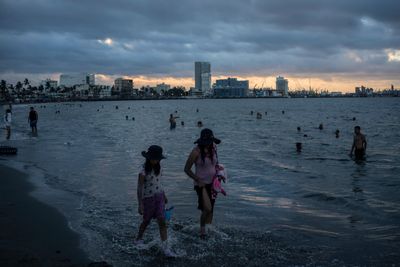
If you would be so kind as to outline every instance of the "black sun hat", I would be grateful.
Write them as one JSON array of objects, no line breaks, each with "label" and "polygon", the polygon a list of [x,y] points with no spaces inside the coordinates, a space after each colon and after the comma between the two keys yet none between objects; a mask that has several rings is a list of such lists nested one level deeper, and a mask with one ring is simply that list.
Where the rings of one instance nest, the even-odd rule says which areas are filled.
[{"label": "black sun hat", "polygon": [[142,151],[142,156],[149,160],[159,160],[167,158],[161,153],[163,153],[163,149],[159,146],[157,145],[153,145],[149,147],[147,153],[146,151]]},{"label": "black sun hat", "polygon": [[194,143],[200,145],[209,145],[213,143],[218,144],[222,143],[221,142],[221,140],[217,138],[214,137],[212,130],[206,128],[202,130],[200,134],[200,138],[195,141]]}]

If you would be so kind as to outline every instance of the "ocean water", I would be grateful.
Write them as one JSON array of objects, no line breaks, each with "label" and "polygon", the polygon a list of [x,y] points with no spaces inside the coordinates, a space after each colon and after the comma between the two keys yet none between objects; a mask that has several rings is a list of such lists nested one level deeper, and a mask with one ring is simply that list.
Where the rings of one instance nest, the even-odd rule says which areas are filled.
[{"label": "ocean water", "polygon": [[[2,140],[1,144],[16,145],[19,149],[18,155],[12,158],[8,157],[6,163],[29,173],[38,188],[34,193],[37,198],[59,209],[67,218],[71,227],[81,235],[82,246],[92,260],[105,260],[117,266],[163,265],[178,266],[198,266],[206,264],[210,266],[270,265],[274,266],[303,265],[339,266],[346,265],[391,266],[400,262],[400,101],[396,98],[341,98],[337,99],[253,99],[87,102],[34,105],[39,114],[38,136],[32,136],[27,121],[29,105],[16,105],[13,109],[13,129],[11,141]],[[169,242],[180,257],[174,260],[165,260],[159,249],[158,227],[154,221],[145,234],[146,247],[138,250],[132,242],[142,218],[137,212],[137,176],[144,161],[140,152],[153,144],[162,145],[168,158],[162,162],[165,189],[171,205],[175,207],[169,226]],[[200,119],[222,142],[218,147],[219,160],[228,170],[228,181],[224,186],[228,196],[218,196],[213,224],[205,241],[199,239],[199,212],[196,208],[197,201],[192,182],[183,172],[184,164],[201,130],[196,124]],[[365,162],[355,162],[348,155],[352,144],[353,128],[359,124],[368,141],[367,156]],[[171,113],[178,116],[176,129],[170,131],[168,119]],[[302,153],[296,152],[295,142],[303,142]],[[335,129],[340,129],[340,138],[335,137]],[[256,112],[262,113],[262,119],[256,119]],[[324,126],[323,130],[317,129],[321,122]]]}]

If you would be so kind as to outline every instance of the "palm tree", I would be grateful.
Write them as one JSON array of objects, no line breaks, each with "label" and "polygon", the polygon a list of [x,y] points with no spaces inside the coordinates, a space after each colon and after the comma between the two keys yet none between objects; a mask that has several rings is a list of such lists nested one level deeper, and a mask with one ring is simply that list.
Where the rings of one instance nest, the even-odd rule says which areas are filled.
[{"label": "palm tree", "polygon": [[26,78],[25,78],[23,83],[24,83],[25,86],[28,86],[30,83],[28,79]]},{"label": "palm tree", "polygon": [[18,81],[15,87],[15,88],[19,93],[20,90],[23,86],[21,82],[19,81]]},{"label": "palm tree", "polygon": [[50,82],[48,81],[46,81],[45,86],[46,91],[48,91],[50,88]]},{"label": "palm tree", "polygon": [[0,99],[5,99],[6,97],[6,82],[5,80],[1,80],[0,89]]}]

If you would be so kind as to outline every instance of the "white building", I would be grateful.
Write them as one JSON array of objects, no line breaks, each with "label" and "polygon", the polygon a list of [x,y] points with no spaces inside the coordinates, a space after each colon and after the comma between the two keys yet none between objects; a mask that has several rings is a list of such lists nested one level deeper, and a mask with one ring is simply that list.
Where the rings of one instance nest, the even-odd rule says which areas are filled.
[{"label": "white building", "polygon": [[100,98],[107,98],[111,97],[112,93],[111,88],[111,86],[102,86],[100,93]]},{"label": "white building", "polygon": [[282,95],[283,96],[288,96],[288,80],[283,77],[279,76],[276,79],[276,89],[277,93]]},{"label": "white building", "polygon": [[81,73],[77,73],[75,74],[61,74],[60,77],[60,86],[71,87],[78,85],[95,85],[95,74]]},{"label": "white building", "polygon": [[111,86],[105,85],[93,85],[95,86],[90,86],[90,88],[88,90],[88,97],[95,98],[110,98],[111,96]]},{"label": "white building", "polygon": [[41,87],[42,85],[46,90],[52,88],[54,89],[57,88],[58,84],[58,82],[54,80],[48,79],[44,80],[43,79],[40,83]]},{"label": "white building", "polygon": [[195,62],[195,87],[196,91],[200,92],[204,95],[208,95],[212,93],[211,90],[211,66],[209,62]]},{"label": "white building", "polygon": [[80,92],[89,90],[90,86],[87,84],[83,84],[79,85],[75,85],[75,90],[76,92]]},{"label": "white building", "polygon": [[171,87],[169,84],[161,83],[162,84],[157,84],[156,88],[155,89],[158,94],[162,94],[163,92],[165,93],[172,88]]}]

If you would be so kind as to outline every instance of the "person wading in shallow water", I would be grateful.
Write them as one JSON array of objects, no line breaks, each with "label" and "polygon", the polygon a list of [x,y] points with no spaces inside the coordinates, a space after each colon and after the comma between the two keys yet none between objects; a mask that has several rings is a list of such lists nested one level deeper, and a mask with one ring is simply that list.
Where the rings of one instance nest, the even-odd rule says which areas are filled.
[{"label": "person wading in shallow water", "polygon": [[361,133],[361,127],[359,126],[355,126],[354,131],[354,137],[352,147],[350,152],[349,155],[352,156],[354,150],[355,160],[363,160],[364,158],[367,146],[367,142],[365,137],[366,136]]},{"label": "person wading in shallow water", "polygon": [[142,151],[142,155],[146,160],[142,170],[139,174],[138,179],[137,193],[138,201],[138,210],[139,214],[143,215],[143,220],[139,228],[138,234],[134,242],[136,246],[141,246],[144,244],[143,237],[145,231],[152,219],[157,219],[159,227],[160,236],[162,243],[162,247],[164,254],[168,257],[174,257],[177,255],[168,247],[167,232],[167,228],[165,216],[165,205],[168,201],[164,192],[162,184],[163,179],[160,161],[166,157],[163,154],[163,149],[159,146],[153,145],[148,148],[148,151]]},{"label": "person wading in shallow water", "polygon": [[35,133],[37,133],[37,128],[38,114],[36,110],[35,111],[33,106],[32,108],[31,106],[28,118],[28,121],[30,124],[32,131],[33,135]]},{"label": "person wading in shallow water", "polygon": [[6,130],[6,139],[9,140],[11,135],[11,123],[12,119],[11,118],[12,116],[11,109],[7,109],[5,114],[4,117],[4,122]]},{"label": "person wading in shallow water", "polygon": [[[211,224],[213,217],[213,211],[215,200],[211,198],[212,180],[216,172],[217,156],[216,145],[221,142],[219,139],[215,138],[211,130],[206,128],[201,131],[200,138],[195,143],[197,145],[190,154],[186,162],[184,170],[187,175],[194,180],[194,190],[196,191],[198,198],[198,209],[201,210],[200,225],[200,238],[206,238],[206,224]],[[195,164],[195,171],[193,174],[192,167]]]},{"label": "person wading in shallow water", "polygon": [[176,119],[180,117],[176,117],[172,115],[174,114],[170,114],[169,123],[170,121],[170,129],[175,129],[176,127]]}]

